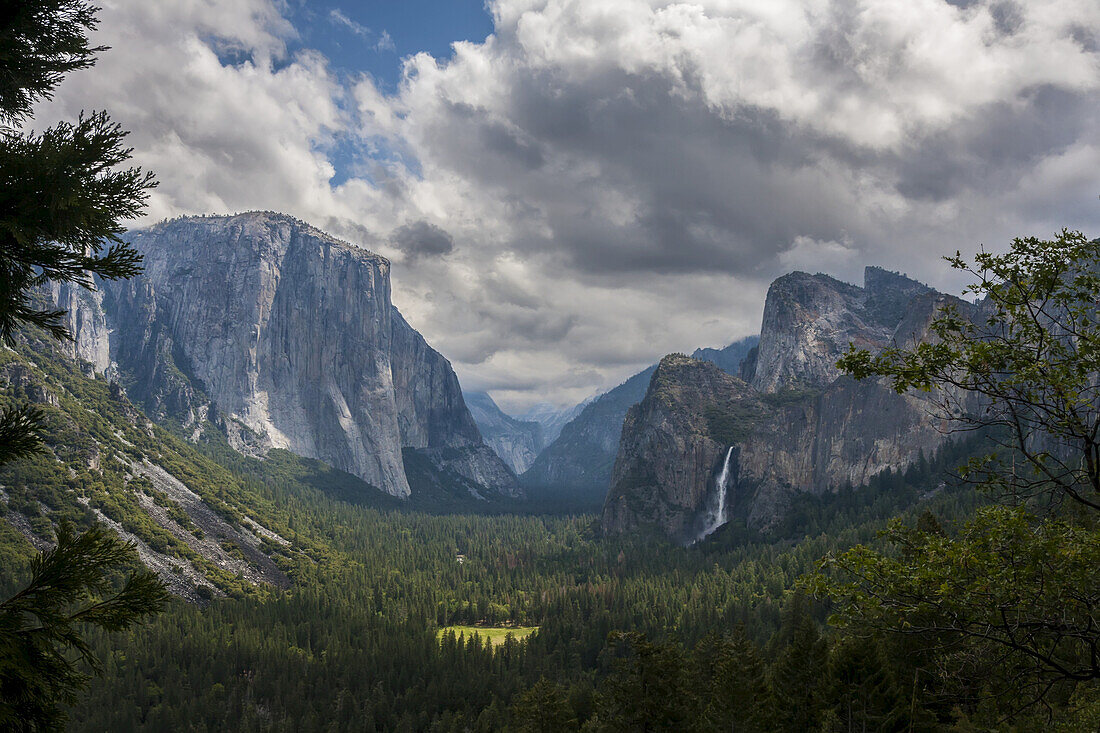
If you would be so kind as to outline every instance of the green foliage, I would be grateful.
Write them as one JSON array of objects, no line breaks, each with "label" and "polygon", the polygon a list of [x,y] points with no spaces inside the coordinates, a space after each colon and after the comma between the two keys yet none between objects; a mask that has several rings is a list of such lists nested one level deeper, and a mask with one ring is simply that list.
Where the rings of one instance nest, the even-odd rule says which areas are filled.
[{"label": "green foliage", "polygon": [[1099,676],[1096,657],[1097,637],[1087,630],[1096,627],[1096,608],[1100,606],[1100,533],[1059,520],[1037,521],[1021,508],[985,507],[953,538],[940,532],[912,529],[899,522],[892,523],[887,536],[902,552],[892,557],[861,546],[825,561],[825,568],[845,581],[829,583],[819,577],[819,589],[837,600],[846,611],[836,623],[861,629],[894,630],[904,634],[917,634],[955,645],[955,664],[972,664],[975,656],[996,657],[999,672],[1008,674],[1013,688],[1044,686],[1061,679],[1086,680]]},{"label": "green foliage", "polygon": [[1055,240],[1016,239],[1004,256],[981,251],[970,266],[958,255],[947,259],[954,268],[970,273],[978,280],[967,291],[983,300],[977,309],[961,302],[945,304],[930,325],[931,338],[910,348],[891,347],[876,355],[852,347],[837,365],[858,379],[876,376],[887,378],[899,393],[912,389],[935,393],[944,416],[966,427],[998,428],[1020,464],[1009,467],[995,461],[975,466],[975,476],[992,489],[1003,490],[1019,501],[1038,497],[1055,504],[1068,500],[1100,511],[1100,382],[1095,378],[1100,371],[1100,240],[1090,242],[1081,233],[1064,231]]},{"label": "green foliage", "polygon": [[727,446],[743,441],[751,435],[752,431],[758,422],[763,416],[763,412],[758,405],[750,402],[734,400],[720,405],[712,405],[704,411],[708,434],[714,441]]},{"label": "green foliage", "polygon": [[67,73],[91,66],[94,62],[94,54],[105,49],[88,47],[87,31],[96,26],[95,9],[86,3],[72,0],[12,0],[5,8],[3,24],[0,28],[0,67],[5,71],[0,77],[0,121],[13,122],[26,118],[36,100],[50,97],[53,90]]},{"label": "green foliage", "polygon": [[87,680],[66,652],[75,651],[82,662],[96,670],[98,662],[80,629],[86,624],[114,633],[159,612],[167,600],[167,592],[156,576],[145,569],[134,571],[114,593],[111,572],[136,560],[131,546],[122,542],[109,530],[96,526],[77,536],[66,523],[58,526],[56,547],[36,557],[31,564],[31,580],[24,589],[0,604],[0,725],[8,730],[49,730],[65,721],[64,705],[75,701],[75,694]]},{"label": "green foliage", "polygon": [[684,672],[686,663],[682,649],[673,645],[651,643],[644,635],[637,632],[616,632],[611,635],[608,653],[613,656],[613,670],[597,693],[596,720],[587,727],[597,731],[673,731],[685,729],[692,719],[689,693]]},{"label": "green foliage", "polygon": [[[973,507],[973,497],[952,488],[929,493],[944,462],[929,460],[927,470],[814,503],[778,538],[721,531],[699,547],[679,548],[645,538],[599,539],[592,533],[593,516],[435,514],[373,498],[370,487],[324,466],[277,450],[264,462],[235,453],[211,429],[201,446],[193,446],[146,420],[103,380],[86,378],[45,339],[31,335],[0,355],[0,368],[25,368],[32,391],[49,390],[58,404],[43,406],[51,426],[45,454],[0,468],[9,514],[48,526],[66,517],[89,526],[94,520],[81,498],[117,518],[151,547],[164,533],[137,501],[140,493],[166,503],[148,481],[132,474],[129,463],[147,458],[167,468],[225,517],[243,525],[256,520],[290,542],[267,541],[262,545],[295,582],[288,590],[256,587],[204,560],[171,536],[163,551],[185,558],[227,595],[201,610],[180,604],[123,639],[92,633],[90,642],[104,669],[72,711],[73,730],[268,729],[282,725],[312,731],[342,720],[384,729],[495,730],[506,726],[515,697],[544,677],[568,689],[569,706],[580,723],[594,718],[597,692],[610,669],[600,664],[610,630],[645,632],[651,644],[675,644],[684,658],[683,687],[695,689],[692,715],[755,721],[766,731],[770,702],[744,718],[723,701],[736,684],[759,693],[782,642],[759,651],[777,632],[787,593],[824,553],[875,540],[886,518],[914,503],[909,522],[927,507],[943,518],[957,516]],[[743,626],[745,644],[735,658],[758,656],[764,670],[748,678],[730,671],[739,665],[697,661],[691,649],[715,631],[723,638]],[[489,645],[437,631],[456,626],[541,627],[525,640]],[[26,552],[24,540],[13,532],[12,555]],[[894,676],[911,680],[911,669]],[[4,562],[0,580],[11,574]]]},{"label": "green foliage", "polygon": [[542,678],[529,689],[518,695],[511,712],[512,724],[511,729],[519,733],[556,733],[577,728],[577,718],[569,702],[567,688]]},{"label": "green foliage", "polygon": [[[683,662],[672,689],[685,690],[692,719],[738,720],[767,731],[773,717],[769,667],[791,634],[762,649],[778,633],[790,589],[826,550],[874,540],[879,521],[801,540],[706,544],[687,549],[641,538],[597,539],[589,529],[594,517],[440,515],[379,509],[338,501],[318,490],[290,484],[273,488],[276,504],[286,507],[303,543],[311,536],[328,543],[329,553],[295,571],[296,585],[287,591],[216,601],[204,609],[177,607],[139,631],[116,654],[105,637],[97,647],[112,662],[73,712],[73,730],[161,730],[188,725],[200,730],[296,727],[301,730],[360,725],[381,729],[498,730],[509,725],[510,709],[520,695],[544,677],[560,685],[579,724],[601,725],[600,696],[612,693],[604,684],[618,658],[628,664],[634,652],[620,644],[606,652],[610,630],[643,632],[649,644],[670,646]],[[504,608],[509,626],[539,625],[538,634],[489,647],[484,638],[438,631],[447,626],[482,626]],[[950,517],[959,499],[944,491],[927,505]],[[824,680],[814,716],[823,717],[831,682]],[[893,676],[911,681],[913,671],[906,667]],[[670,703],[654,698],[654,715]],[[762,700],[745,711],[742,700]]]},{"label": "green foliage", "polygon": [[748,732],[765,730],[770,710],[766,664],[760,651],[746,635],[743,627],[739,626],[730,635],[708,634],[695,647],[689,667],[691,686],[700,697],[695,718],[697,726],[703,730],[734,730]]},{"label": "green foliage", "polygon": [[970,266],[957,253],[949,263],[976,276],[970,293],[984,298],[976,308],[948,302],[931,322],[931,338],[910,348],[892,347],[877,355],[851,348],[838,365],[857,378],[887,378],[899,392],[914,389],[933,393],[945,417],[968,429],[981,428],[1001,450],[969,461],[961,473],[969,480],[999,499],[1000,505],[981,508],[955,534],[928,513],[914,527],[895,520],[885,534],[894,552],[861,547],[827,557],[810,586],[839,604],[835,623],[863,635],[880,631],[914,639],[928,674],[938,685],[937,694],[970,700],[978,717],[998,712],[1000,720],[1028,718],[1032,704],[1063,704],[1077,684],[1100,679],[1100,530],[1100,309],[1100,243],[1064,230],[1055,240],[1016,239],[1006,254],[979,253]]},{"label": "green foliage", "polygon": [[934,721],[922,717],[911,721],[909,717],[917,712],[911,702],[911,693],[897,677],[900,666],[891,661],[883,644],[873,639],[848,637],[839,641],[830,650],[822,693],[824,698],[832,703],[823,710],[822,729],[836,731],[861,730],[896,731],[931,728]]},{"label": "green foliage", "polygon": [[[494,647],[501,645],[509,638],[520,641],[525,639],[537,630],[537,627],[506,627],[453,625],[441,628],[438,633],[440,637],[448,633],[452,633],[457,637],[477,635],[486,643]],[[496,604],[490,604],[490,612],[487,620],[490,624],[497,619],[508,614],[507,607]]]},{"label": "green foliage", "polygon": [[[92,289],[94,276],[110,279],[130,277],[139,271],[140,255],[120,239],[124,220],[137,216],[144,208],[149,189],[155,185],[151,175],[135,168],[116,169],[129,159],[131,151],[122,145],[125,134],[103,111],[80,117],[76,123],[62,122],[38,134],[21,133],[13,126],[27,117],[34,102],[49,97],[66,73],[92,65],[98,48],[89,48],[87,34],[95,24],[95,8],[82,0],[12,0],[4,10],[0,30],[0,208],[0,341],[11,345],[18,327],[30,324],[44,329],[57,339],[70,338],[62,321],[65,311],[36,304],[33,291],[46,283],[72,283]],[[27,455],[42,439],[33,412],[20,407],[3,413],[0,458]]]},{"label": "green foliage", "polygon": [[43,438],[43,415],[39,409],[30,405],[19,405],[6,408],[0,411],[0,465],[16,459],[30,456],[41,451]]}]

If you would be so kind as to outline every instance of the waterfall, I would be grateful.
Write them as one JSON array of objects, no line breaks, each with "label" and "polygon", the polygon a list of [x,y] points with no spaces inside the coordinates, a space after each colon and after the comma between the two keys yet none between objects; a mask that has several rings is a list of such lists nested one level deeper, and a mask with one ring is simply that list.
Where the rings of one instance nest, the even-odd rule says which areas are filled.
[{"label": "waterfall", "polygon": [[710,535],[727,522],[727,495],[730,476],[730,465],[732,456],[733,446],[730,446],[727,451],[722,468],[716,481],[716,490],[715,499],[708,508],[705,518],[704,525],[701,532],[695,541],[699,541]]}]

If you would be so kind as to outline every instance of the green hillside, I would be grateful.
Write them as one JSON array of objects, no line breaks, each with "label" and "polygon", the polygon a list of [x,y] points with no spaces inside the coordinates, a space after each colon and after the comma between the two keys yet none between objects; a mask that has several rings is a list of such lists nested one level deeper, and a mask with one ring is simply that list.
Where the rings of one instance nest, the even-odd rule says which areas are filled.
[{"label": "green hillside", "polygon": [[[235,453],[209,429],[205,443],[191,445],[175,430],[150,423],[108,380],[90,377],[47,342],[31,336],[0,356],[0,373],[11,387],[5,394],[41,404],[51,420],[49,453],[2,468],[4,514],[0,524],[2,585],[10,589],[23,573],[33,548],[62,517],[85,525],[102,516],[133,536],[175,581],[182,599],[144,628],[114,636],[92,634],[105,671],[71,713],[70,730],[320,730],[358,728],[385,730],[500,730],[508,725],[544,676],[580,719],[595,720],[630,676],[622,665],[652,643],[683,683],[719,684],[695,667],[716,648],[730,651],[740,629],[761,664],[758,682],[777,695],[780,665],[808,665],[844,651],[823,637],[800,650],[797,631],[816,628],[827,613],[793,591],[827,551],[875,540],[887,519],[899,513],[913,523],[927,509],[945,521],[969,514],[979,501],[973,493],[944,484],[943,473],[969,451],[959,444],[901,474],[882,475],[869,487],[844,491],[834,497],[807,497],[776,535],[763,537],[731,522],[700,547],[681,548],[644,534],[615,540],[598,538],[592,515],[542,514],[522,505],[473,514],[469,505],[449,514],[404,505],[325,465],[276,450],[264,462]],[[156,487],[159,474],[145,466],[162,467],[201,499],[210,517]],[[480,634],[439,634],[446,627],[535,628],[539,633],[496,643]],[[896,682],[891,704],[902,710],[913,698],[901,662],[884,670]],[[647,639],[614,637],[616,630],[643,633]],[[818,689],[820,715],[833,705]]]}]

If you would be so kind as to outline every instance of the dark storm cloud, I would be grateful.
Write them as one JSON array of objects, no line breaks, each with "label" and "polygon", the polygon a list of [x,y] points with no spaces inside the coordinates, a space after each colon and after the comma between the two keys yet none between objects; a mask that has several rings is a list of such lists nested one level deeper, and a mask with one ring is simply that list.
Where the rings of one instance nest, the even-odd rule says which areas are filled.
[{"label": "dark storm cloud", "polygon": [[[503,125],[482,126],[468,107],[456,108],[454,115],[434,120],[428,139],[435,160],[445,161],[486,192],[506,187],[508,194],[536,204],[550,228],[546,236],[520,237],[511,244],[518,250],[532,255],[549,251],[590,275],[632,272],[752,272],[798,235],[837,237],[845,225],[845,189],[830,185],[830,174],[811,164],[825,141],[782,125],[770,111],[747,108],[731,119],[722,118],[699,102],[678,97],[666,78],[607,72],[571,85],[553,84],[538,72],[517,79],[505,115],[530,141],[521,149],[512,135],[486,143],[486,129],[504,130]],[[638,212],[628,221],[612,221],[601,206],[601,193],[611,188],[638,200]],[[598,164],[598,174],[580,181],[569,178],[568,169]],[[537,145],[555,165],[525,155]]]},{"label": "dark storm cloud", "polygon": [[425,221],[418,221],[397,228],[392,233],[390,239],[393,245],[412,259],[423,257],[440,257],[452,253],[455,248],[453,237],[445,230],[435,225]]},{"label": "dark storm cloud", "polygon": [[1024,23],[1024,18],[1019,5],[1011,0],[1005,0],[992,4],[990,11],[997,31],[1005,36],[1011,36],[1021,29]]},{"label": "dark storm cloud", "polygon": [[1049,156],[1058,154],[1081,139],[1095,139],[1100,120],[1095,100],[1047,85],[1026,92],[1020,98],[991,105],[974,119],[925,138],[917,148],[883,163],[894,166],[898,176],[897,191],[908,199],[942,201],[974,191],[988,192],[1001,191],[1017,186],[1021,175]]},{"label": "dark storm cloud", "polygon": [[[486,188],[506,186],[511,195],[538,202],[549,228],[544,236],[521,238],[512,244],[519,250],[553,253],[589,275],[635,272],[693,273],[720,270],[742,276],[765,270],[799,236],[829,242],[855,238],[857,246],[876,246],[886,234],[861,205],[853,177],[874,181],[879,194],[893,197],[899,207],[983,196],[1014,186],[1031,167],[1095,130],[1095,92],[1079,93],[1047,83],[970,110],[952,125],[914,126],[894,145],[879,150],[860,139],[781,119],[780,111],[743,103],[724,115],[702,100],[700,75],[686,72],[681,80],[695,95],[687,95],[668,74],[628,72],[611,66],[572,78],[540,68],[509,70],[511,92],[491,116],[508,121],[483,124],[488,111],[465,107],[454,117],[435,120],[436,130],[478,126],[482,136],[468,133],[457,143],[441,135],[427,136],[434,156]],[[822,112],[845,103],[845,94],[862,94],[868,106],[891,104],[860,75],[868,43],[864,17],[850,3],[831,6],[826,23],[808,44],[815,82],[833,95]],[[626,221],[613,221],[600,206],[600,190],[610,186],[636,201],[637,211]],[[1003,36],[1019,31],[1025,21],[1018,5],[1001,1],[988,8],[993,25]],[[903,47],[882,47],[875,61],[888,73],[904,74],[908,60]],[[569,180],[567,189],[554,184],[573,159],[600,167],[591,179]],[[523,166],[484,162],[503,156]],[[513,131],[519,129],[525,141],[521,148]]]},{"label": "dark storm cloud", "polygon": [[[1100,63],[1092,43],[1100,16],[1090,3],[1066,0],[1041,11],[1019,2],[914,3],[867,0],[814,5],[780,1],[757,12],[716,2],[655,6],[638,0],[535,4],[498,0],[494,42],[465,50],[451,66],[418,68],[417,81],[403,96],[418,154],[464,185],[482,218],[490,201],[502,226],[495,247],[529,265],[525,283],[553,308],[569,307],[551,284],[555,279],[624,293],[622,315],[656,282],[668,283],[666,312],[697,313],[708,324],[700,279],[721,274],[759,293],[772,277],[788,269],[824,270],[855,279],[867,262],[905,270],[949,288],[938,254],[1069,223],[1100,222],[1071,191],[1083,181],[1100,145],[1097,96]],[[531,329],[523,338],[600,368],[621,363],[643,328],[590,342],[586,327],[599,305],[581,308],[564,345],[555,329]],[[483,317],[524,330],[533,324],[504,315],[509,307],[488,306]],[[478,350],[509,351],[508,340],[479,329]],[[752,315],[742,310],[737,322],[753,329]]]},{"label": "dark storm cloud", "polygon": [[542,166],[545,162],[543,155],[537,147],[528,143],[521,142],[516,135],[500,124],[488,124],[480,127],[481,141],[488,152],[515,159],[523,166],[529,169],[536,169]]}]

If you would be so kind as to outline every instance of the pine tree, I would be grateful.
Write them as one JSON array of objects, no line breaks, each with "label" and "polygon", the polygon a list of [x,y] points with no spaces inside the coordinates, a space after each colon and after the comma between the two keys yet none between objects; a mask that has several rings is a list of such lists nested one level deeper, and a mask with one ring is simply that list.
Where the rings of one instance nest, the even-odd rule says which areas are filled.
[{"label": "pine tree", "polygon": [[827,646],[812,618],[804,611],[791,620],[792,629],[789,634],[790,642],[779,654],[770,671],[770,686],[773,698],[773,729],[785,731],[817,730],[820,713],[827,657]]},{"label": "pine tree", "polygon": [[614,632],[610,637],[610,651],[617,655],[612,673],[601,686],[597,698],[597,731],[682,731],[688,723],[694,702],[684,682],[684,662],[682,650],[677,645],[652,643],[643,634]]},{"label": "pine tree", "polygon": [[545,679],[541,678],[536,684],[518,696],[512,708],[512,729],[521,733],[555,733],[559,731],[574,730],[577,726],[577,721],[564,688]]},{"label": "pine tree", "polygon": [[768,691],[765,665],[756,646],[746,635],[743,627],[739,626],[731,636],[723,637],[712,635],[704,638],[695,648],[692,659],[691,679],[706,690],[701,697],[696,726],[699,730],[741,731],[745,733],[765,730]]},{"label": "pine tree", "polygon": [[[36,102],[48,98],[67,73],[91,66],[100,48],[89,47],[88,33],[95,25],[95,8],[82,0],[8,0],[0,10],[0,341],[11,345],[20,326],[38,326],[57,339],[72,338],[61,322],[65,312],[36,304],[35,291],[51,281],[94,288],[93,276],[110,279],[131,277],[139,271],[140,255],[121,240],[123,221],[141,213],[153,182],[151,175],[136,168],[117,170],[131,155],[122,143],[125,134],[103,111],[80,117],[76,123],[60,123],[37,134],[20,131]],[[160,611],[166,599],[165,586],[145,569],[132,573],[119,592],[109,596],[113,571],[133,560],[133,548],[100,526],[77,536],[65,524],[57,530],[57,546],[34,560],[30,585],[0,605],[0,728],[7,730],[54,730],[64,719],[63,705],[72,703],[86,679],[67,655],[72,651],[94,670],[97,662],[80,632],[86,624],[116,632]],[[0,411],[0,464],[40,451],[44,427],[41,412],[25,405]]]},{"label": "pine tree", "polygon": [[63,706],[75,702],[75,693],[87,680],[68,653],[75,650],[78,659],[96,670],[99,664],[78,629],[88,624],[114,632],[159,612],[167,600],[167,592],[155,574],[143,569],[133,572],[119,591],[112,594],[112,571],[135,560],[134,548],[100,525],[76,536],[66,523],[58,527],[55,548],[38,556],[32,563],[32,577],[25,589],[0,604],[0,729],[17,731],[52,730],[61,726],[65,718]]},{"label": "pine tree", "polygon": [[[128,278],[140,271],[140,255],[120,238],[124,220],[135,217],[144,209],[149,189],[155,184],[151,175],[136,168],[117,169],[129,159],[131,150],[122,145],[126,133],[102,111],[81,116],[75,123],[62,122],[37,134],[20,131],[36,102],[49,98],[66,73],[93,66],[95,54],[106,49],[89,47],[88,32],[96,26],[95,9],[83,0],[9,0],[0,11],[0,341],[10,344],[20,325],[38,325],[59,340],[71,337],[61,321],[66,312],[35,303],[34,292],[48,282],[70,283],[93,289],[95,276],[107,279]],[[0,462],[31,454],[41,445],[42,429],[40,415],[32,409],[17,406],[0,414]]]},{"label": "pine tree", "polygon": [[833,703],[832,718],[837,723],[836,730],[869,731],[909,730],[910,700],[894,679],[882,652],[882,646],[873,639],[849,638],[835,645],[830,651],[828,663],[829,690],[826,697]]}]

